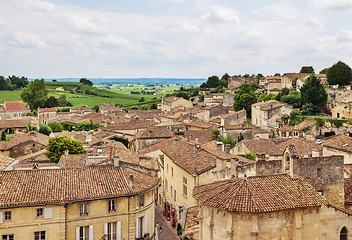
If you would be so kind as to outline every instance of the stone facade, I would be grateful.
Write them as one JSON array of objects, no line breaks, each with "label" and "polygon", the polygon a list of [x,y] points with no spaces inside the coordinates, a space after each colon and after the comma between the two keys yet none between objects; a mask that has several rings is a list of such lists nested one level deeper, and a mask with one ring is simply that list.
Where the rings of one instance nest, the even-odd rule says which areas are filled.
[{"label": "stone facade", "polygon": [[201,205],[199,213],[199,223],[200,227],[199,238],[201,240],[256,240],[260,239],[283,240],[290,240],[288,239],[301,240],[313,239],[320,240],[336,240],[345,238],[340,238],[340,234],[343,227],[347,228],[348,239],[352,238],[352,217],[348,214],[335,208],[327,206],[317,207],[298,208],[271,212],[261,213],[231,212]]}]

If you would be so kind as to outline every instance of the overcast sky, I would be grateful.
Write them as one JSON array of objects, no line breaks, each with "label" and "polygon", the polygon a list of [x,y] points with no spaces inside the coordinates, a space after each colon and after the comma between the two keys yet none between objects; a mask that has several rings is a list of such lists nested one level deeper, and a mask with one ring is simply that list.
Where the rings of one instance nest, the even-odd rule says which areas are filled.
[{"label": "overcast sky", "polygon": [[288,72],[298,72],[303,65],[312,65],[317,72],[341,60],[352,67],[352,0],[297,0],[293,1],[255,0],[240,1],[229,0],[5,0],[0,0],[0,75],[22,75],[33,78],[70,77],[168,77],[203,78],[214,75],[220,76],[226,73],[230,74],[261,73],[265,75]]}]

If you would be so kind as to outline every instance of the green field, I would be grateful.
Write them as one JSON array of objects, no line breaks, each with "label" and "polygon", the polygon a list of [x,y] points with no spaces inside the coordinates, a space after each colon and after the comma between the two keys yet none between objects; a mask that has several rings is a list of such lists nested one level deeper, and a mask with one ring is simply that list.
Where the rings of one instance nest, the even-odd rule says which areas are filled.
[{"label": "green field", "polygon": [[[91,87],[77,82],[46,82],[46,86],[49,91],[48,96],[58,97],[64,93],[69,101],[75,106],[83,106],[87,105],[91,107],[104,103],[112,103],[120,105],[124,107],[138,106],[140,107],[149,106],[153,103],[158,103],[161,101],[161,97],[169,93],[171,93],[178,88],[165,86],[161,87],[147,87],[143,85],[125,86],[114,85],[107,88],[110,90],[106,90],[106,86]],[[7,101],[20,101],[20,91],[0,91],[0,103]],[[131,94],[131,91],[138,92],[142,92],[143,90],[147,92],[150,91],[155,91],[155,95],[147,94]],[[142,97],[146,100],[143,102],[138,102]],[[57,90],[58,87],[62,90]]]}]

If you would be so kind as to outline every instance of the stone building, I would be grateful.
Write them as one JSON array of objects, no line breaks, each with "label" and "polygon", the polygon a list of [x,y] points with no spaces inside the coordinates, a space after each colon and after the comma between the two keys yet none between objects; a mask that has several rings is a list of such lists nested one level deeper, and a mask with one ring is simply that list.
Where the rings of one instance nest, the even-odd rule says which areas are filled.
[{"label": "stone building", "polygon": [[193,106],[192,102],[183,98],[174,96],[172,96],[162,100],[160,107],[161,110],[164,111],[170,111],[174,109],[175,108],[179,107],[192,108]]},{"label": "stone building", "polygon": [[266,161],[267,160],[281,160],[282,158],[283,153],[277,145],[270,139],[245,139],[235,145],[230,151],[232,153],[238,155],[240,155],[248,153],[252,153],[256,154],[257,161],[259,156],[265,156]]},{"label": "stone building", "polygon": [[352,137],[351,137],[344,135],[336,135],[329,139],[323,141],[323,156],[327,156],[340,155],[344,156],[344,163],[347,164],[351,164],[352,162]]},{"label": "stone building", "polygon": [[5,101],[4,104],[4,112],[0,114],[1,118],[0,119],[3,120],[10,119],[14,117],[18,117],[27,116],[25,115],[31,112],[29,108],[24,105],[22,101]]},{"label": "stone building", "polygon": [[253,125],[261,128],[266,130],[271,129],[276,129],[282,126],[282,117],[289,117],[293,109],[291,105],[274,100],[268,100],[270,101],[256,103],[251,105],[251,121]]},{"label": "stone building", "polygon": [[147,234],[152,237],[155,229],[154,218],[155,207],[154,200],[155,189],[158,185],[158,179],[124,167],[102,166],[97,167],[12,171],[6,171],[0,172],[0,192],[7,192],[0,195],[0,232],[3,239],[74,239],[79,240],[83,239],[90,240],[101,239],[134,240]]},{"label": "stone building", "polygon": [[38,108],[38,120],[39,124],[47,124],[49,121],[57,116],[57,109],[55,108]]},{"label": "stone building", "polygon": [[200,107],[199,106],[198,111],[193,111],[193,114],[191,111],[191,116],[193,116],[201,121],[209,122],[212,118],[216,117],[223,114],[227,114],[229,112],[228,108],[220,105],[213,105],[211,106],[204,107]]},{"label": "stone building", "polygon": [[241,110],[239,111],[232,111],[226,114],[223,114],[219,115],[219,116],[221,120],[221,126],[230,125],[237,125],[243,123],[245,123],[247,120],[247,114],[245,110]]},{"label": "stone building", "polygon": [[169,138],[171,138],[174,136],[173,132],[166,127],[154,127],[140,131],[135,134],[135,137],[133,141],[132,139],[133,145],[133,150],[137,152],[141,149],[151,145]]},{"label": "stone building", "polygon": [[215,182],[207,185],[196,187],[193,192],[193,197],[199,201],[199,239],[225,240],[242,239],[293,239],[297,240],[312,239],[329,239],[333,240],[340,239],[348,239],[352,237],[351,229],[352,225],[351,213],[344,209],[328,203],[308,182],[301,178],[293,178],[285,174],[280,175],[240,178]]}]

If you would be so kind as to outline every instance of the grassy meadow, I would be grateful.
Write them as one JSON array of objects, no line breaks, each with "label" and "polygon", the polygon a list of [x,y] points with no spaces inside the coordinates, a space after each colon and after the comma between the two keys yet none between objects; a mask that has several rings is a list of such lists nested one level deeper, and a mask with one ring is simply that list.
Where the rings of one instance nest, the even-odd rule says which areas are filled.
[{"label": "grassy meadow", "polygon": [[[69,101],[75,106],[83,106],[87,105],[91,107],[104,103],[114,103],[128,108],[134,106],[142,107],[145,106],[149,106],[154,103],[159,103],[162,96],[172,92],[179,88],[175,87],[163,86],[149,87],[142,85],[118,85],[106,86],[98,85],[97,87],[93,86],[83,85],[78,82],[46,82],[46,86],[49,92],[48,96],[58,97],[64,93]],[[20,101],[20,91],[0,91],[0,105],[5,101]],[[142,94],[142,91],[148,92],[149,91],[154,91],[156,95],[148,94]],[[142,97],[146,100],[143,102],[138,102]],[[141,92],[138,94],[131,94],[131,92]]]}]

